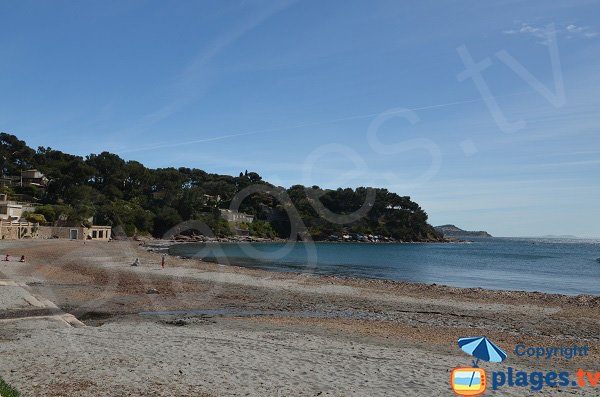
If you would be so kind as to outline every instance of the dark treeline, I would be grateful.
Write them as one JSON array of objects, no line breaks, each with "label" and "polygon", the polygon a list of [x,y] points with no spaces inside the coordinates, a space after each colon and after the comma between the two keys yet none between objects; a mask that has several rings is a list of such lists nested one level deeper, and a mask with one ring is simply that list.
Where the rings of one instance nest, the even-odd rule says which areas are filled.
[{"label": "dark treeline", "polygon": [[[55,149],[40,147],[35,151],[13,135],[0,133],[0,157],[3,177],[19,176],[22,170],[34,168],[42,172],[49,180],[46,187],[32,186],[21,186],[17,183],[2,188],[4,193],[37,203],[35,214],[26,214],[31,220],[42,223],[72,225],[90,223],[120,227],[128,236],[149,234],[159,237],[172,227],[185,220],[196,219],[205,222],[216,235],[224,236],[232,233],[227,222],[220,218],[219,209],[227,209],[238,192],[251,185],[259,185],[262,189],[244,199],[239,206],[239,211],[254,215],[255,221],[242,227],[248,228],[252,236],[289,238],[294,216],[288,215],[297,213],[307,229],[297,230],[301,233],[308,233],[315,239],[324,239],[331,235],[354,233],[380,235],[404,241],[424,241],[441,238],[427,222],[427,214],[407,196],[400,196],[385,189],[358,188],[354,189],[321,190],[316,185],[309,189],[299,185],[286,189],[271,185],[254,172],[243,171],[237,176],[211,174],[198,169],[183,168],[167,168],[151,169],[136,161],[125,161],[115,154],[104,152],[83,157],[71,155]],[[347,219],[342,216],[356,212],[369,198],[373,198],[363,215],[356,219]],[[342,215],[341,219],[334,219],[331,214]],[[329,216],[323,216],[323,210],[329,210]]]}]

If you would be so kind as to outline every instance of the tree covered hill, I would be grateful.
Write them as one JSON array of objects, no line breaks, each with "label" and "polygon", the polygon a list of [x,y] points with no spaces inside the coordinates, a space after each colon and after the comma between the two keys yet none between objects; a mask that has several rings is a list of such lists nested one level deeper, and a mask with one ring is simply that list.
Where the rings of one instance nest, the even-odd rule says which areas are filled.
[{"label": "tree covered hill", "polygon": [[[95,224],[121,227],[129,236],[149,234],[159,237],[172,227],[186,220],[199,220],[207,224],[216,235],[230,235],[232,231],[227,222],[221,219],[219,209],[229,209],[233,199],[239,211],[254,215],[256,220],[247,226],[251,235],[270,237],[295,238],[309,234],[316,240],[349,233],[380,235],[404,241],[422,241],[437,240],[442,237],[427,221],[427,213],[407,196],[400,196],[385,189],[366,188],[327,190],[296,185],[287,189],[271,185],[254,172],[240,172],[239,176],[220,175],[183,167],[151,169],[136,161],[125,161],[115,154],[104,152],[83,157],[71,155],[49,147],[33,149],[13,135],[0,132],[0,157],[3,179],[19,176],[22,170],[34,168],[45,174],[49,181],[46,187],[4,183],[2,190],[12,196],[37,203],[35,214],[27,215],[40,223],[74,225],[88,222],[91,217]],[[253,189],[242,201],[235,197],[248,189]]]}]

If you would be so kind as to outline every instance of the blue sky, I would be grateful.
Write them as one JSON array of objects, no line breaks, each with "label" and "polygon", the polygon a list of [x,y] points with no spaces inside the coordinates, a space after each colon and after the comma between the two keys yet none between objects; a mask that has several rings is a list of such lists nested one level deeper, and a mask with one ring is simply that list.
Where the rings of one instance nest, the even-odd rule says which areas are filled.
[{"label": "blue sky", "polygon": [[[466,229],[485,229],[498,236],[565,234],[600,237],[600,94],[600,3],[592,1],[325,1],[117,1],[0,2],[0,131],[14,133],[33,147],[46,146],[81,155],[108,150],[152,167],[185,166],[234,175],[245,169],[257,171],[266,179],[284,187],[299,183],[326,187],[371,185],[411,196],[426,209],[433,224],[453,223]],[[485,67],[481,73],[484,85],[476,81],[463,60],[465,54]]]}]

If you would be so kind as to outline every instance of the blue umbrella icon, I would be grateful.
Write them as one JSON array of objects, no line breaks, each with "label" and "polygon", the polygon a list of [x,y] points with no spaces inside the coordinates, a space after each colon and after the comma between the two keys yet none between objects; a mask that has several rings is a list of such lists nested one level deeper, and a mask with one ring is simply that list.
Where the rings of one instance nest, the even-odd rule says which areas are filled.
[{"label": "blue umbrella icon", "polygon": [[[500,348],[492,342],[487,337],[467,337],[458,339],[458,345],[463,351],[472,356],[477,357],[473,362],[473,366],[476,367],[480,359],[485,361],[494,362],[500,362],[507,358],[507,354]],[[475,373],[473,373],[469,386],[471,386]]]}]

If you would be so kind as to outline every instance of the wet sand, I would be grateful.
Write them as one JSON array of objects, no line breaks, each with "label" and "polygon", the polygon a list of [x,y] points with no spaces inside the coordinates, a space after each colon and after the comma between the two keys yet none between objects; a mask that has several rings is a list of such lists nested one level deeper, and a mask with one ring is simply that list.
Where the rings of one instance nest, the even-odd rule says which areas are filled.
[{"label": "wet sand", "polygon": [[[165,270],[160,267],[161,254],[147,251],[135,241],[91,242],[55,240],[1,241],[1,254],[26,255],[27,263],[0,262],[0,279],[11,279],[37,298],[51,302],[58,308],[0,307],[0,377],[21,390],[24,396],[137,396],[148,395],[171,396],[380,396],[452,396],[448,381],[452,367],[470,365],[470,358],[455,345],[458,337],[486,335],[510,353],[505,363],[482,365],[489,371],[505,370],[508,366],[530,371],[600,369],[600,298],[587,296],[572,297],[535,293],[495,291],[381,281],[270,272],[169,257]],[[558,346],[575,343],[588,345],[590,352],[587,358],[541,360],[513,356],[514,346],[520,342],[530,346]],[[544,388],[543,395],[597,395],[597,388]],[[57,312],[73,314],[87,326],[75,327],[43,319]],[[528,388],[507,387],[487,394],[523,396],[532,394]],[[140,267],[129,266],[139,257]]]}]

